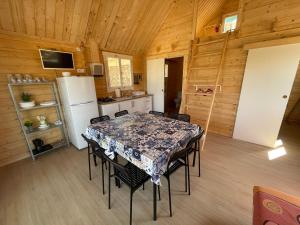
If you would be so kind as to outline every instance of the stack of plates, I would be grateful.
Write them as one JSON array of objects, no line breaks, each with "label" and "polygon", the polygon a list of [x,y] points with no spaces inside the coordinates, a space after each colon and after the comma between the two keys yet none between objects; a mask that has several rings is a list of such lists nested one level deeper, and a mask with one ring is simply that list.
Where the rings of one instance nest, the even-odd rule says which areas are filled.
[{"label": "stack of plates", "polygon": [[54,105],[57,103],[54,101],[49,101],[45,102],[41,102],[40,105],[43,106],[49,106]]},{"label": "stack of plates", "polygon": [[45,124],[41,125],[37,128],[41,129],[45,129],[49,128],[49,125],[48,124]]}]

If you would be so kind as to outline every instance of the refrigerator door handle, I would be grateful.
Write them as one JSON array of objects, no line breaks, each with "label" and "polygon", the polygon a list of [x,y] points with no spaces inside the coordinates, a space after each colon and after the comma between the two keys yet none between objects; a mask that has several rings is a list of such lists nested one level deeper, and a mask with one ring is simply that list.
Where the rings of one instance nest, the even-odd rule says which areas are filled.
[{"label": "refrigerator door handle", "polygon": [[93,102],[95,101],[89,101],[87,102],[75,104],[71,104],[70,106],[75,106],[88,104]]}]

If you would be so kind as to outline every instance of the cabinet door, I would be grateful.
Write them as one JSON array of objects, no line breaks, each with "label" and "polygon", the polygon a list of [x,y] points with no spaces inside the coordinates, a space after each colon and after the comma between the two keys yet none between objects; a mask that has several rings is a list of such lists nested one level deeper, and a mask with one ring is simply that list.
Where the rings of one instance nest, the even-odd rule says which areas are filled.
[{"label": "cabinet door", "polygon": [[119,111],[126,110],[129,112],[127,113],[132,113],[133,111],[133,106],[132,106],[133,104],[131,100],[127,100],[129,101],[124,101],[119,103],[120,109]]},{"label": "cabinet door", "polygon": [[133,100],[133,112],[146,112],[146,107],[145,102],[146,98],[141,98]]},{"label": "cabinet door", "polygon": [[119,103],[115,103],[111,104],[101,105],[101,115],[109,115],[111,119],[112,118],[115,118],[114,114],[119,111],[120,111],[119,108]]}]

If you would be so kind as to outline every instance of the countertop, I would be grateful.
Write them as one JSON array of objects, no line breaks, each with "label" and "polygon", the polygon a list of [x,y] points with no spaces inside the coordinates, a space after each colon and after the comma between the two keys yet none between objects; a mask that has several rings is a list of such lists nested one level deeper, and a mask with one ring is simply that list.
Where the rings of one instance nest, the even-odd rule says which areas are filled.
[{"label": "countertop", "polygon": [[108,102],[98,102],[98,105],[105,105],[121,102],[131,100],[145,97],[152,96],[154,95],[146,94],[145,95],[135,96],[122,97],[118,98],[112,98],[116,101]]}]

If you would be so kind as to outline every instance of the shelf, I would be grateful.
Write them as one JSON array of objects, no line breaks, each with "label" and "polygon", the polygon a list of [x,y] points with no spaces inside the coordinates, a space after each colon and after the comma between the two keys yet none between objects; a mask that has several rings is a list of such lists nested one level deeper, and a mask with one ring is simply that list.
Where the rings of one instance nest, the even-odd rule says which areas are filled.
[{"label": "shelf", "polygon": [[32,82],[34,83],[10,83],[7,85],[14,86],[23,86],[38,85],[51,85],[54,83],[52,82],[38,82],[40,83],[36,82]]},{"label": "shelf", "polygon": [[[46,129],[38,129],[38,126],[31,131],[26,130],[24,126],[24,115],[22,115],[22,112],[39,109],[45,109],[46,112],[49,108],[55,109],[57,118],[59,120],[64,121],[64,118],[59,99],[59,94],[55,82],[49,81],[50,82],[30,83],[14,83],[16,84],[9,83],[8,88],[13,101],[14,106],[16,111],[18,120],[22,129],[23,134],[24,134],[27,146],[31,154],[33,160],[38,156],[63,146],[69,146],[69,141],[66,128],[64,124],[58,125],[53,124],[49,124],[49,127]],[[16,89],[15,86],[32,86],[36,86],[41,92],[45,88],[51,87],[52,93],[47,93],[51,99],[56,104],[44,106],[42,105],[38,105],[28,108],[21,108],[18,103],[14,91]],[[43,152],[40,152],[36,154],[33,154],[37,152],[32,150],[32,140],[35,134],[43,134],[55,128],[60,128],[61,136],[59,142],[52,143],[52,148]],[[43,141],[47,142],[46,140]]]},{"label": "shelf", "polygon": [[54,128],[58,128],[59,126],[59,128],[63,126],[63,124],[57,125],[53,124],[49,124],[49,127],[45,129],[40,129],[37,127],[32,129],[34,130],[30,131],[26,131],[27,134],[30,135],[37,133],[47,132],[48,131]]},{"label": "shelf", "polygon": [[54,150],[64,146],[67,146],[67,143],[64,141],[57,141],[59,142],[49,143],[54,147],[50,149],[36,154],[33,154],[34,157],[40,156]]},{"label": "shelf", "polygon": [[28,108],[19,108],[19,111],[25,111],[39,109],[45,108],[56,107],[59,105],[57,104],[53,104],[55,105],[42,106],[40,105]]}]

